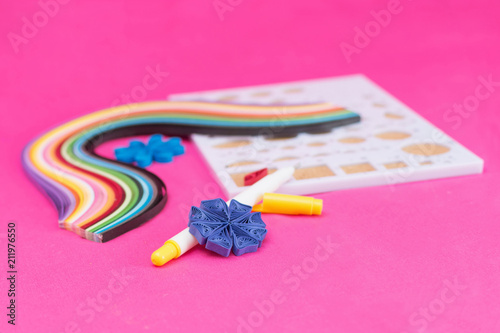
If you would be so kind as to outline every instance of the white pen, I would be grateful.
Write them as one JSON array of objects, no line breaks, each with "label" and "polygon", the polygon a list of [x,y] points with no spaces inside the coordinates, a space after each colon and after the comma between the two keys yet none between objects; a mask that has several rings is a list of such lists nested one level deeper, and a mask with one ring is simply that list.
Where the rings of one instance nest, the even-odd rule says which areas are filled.
[{"label": "white pen", "polygon": [[[263,178],[247,189],[236,195],[233,199],[245,205],[252,206],[252,207],[262,199],[264,193],[270,193],[275,191],[292,177],[295,170],[294,166],[279,169],[275,172]],[[164,245],[152,254],[151,259],[152,263],[157,266],[162,266],[169,261],[179,257],[199,243],[197,240],[189,231],[189,227],[182,231],[167,241],[166,241]],[[227,201],[228,206],[231,200]]]}]

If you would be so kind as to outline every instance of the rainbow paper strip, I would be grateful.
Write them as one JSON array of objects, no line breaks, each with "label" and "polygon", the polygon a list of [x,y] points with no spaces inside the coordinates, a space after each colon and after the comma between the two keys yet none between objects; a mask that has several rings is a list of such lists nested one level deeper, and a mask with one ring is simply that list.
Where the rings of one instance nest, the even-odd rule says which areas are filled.
[{"label": "rainbow paper strip", "polygon": [[192,133],[231,135],[279,134],[288,135],[309,131],[327,131],[334,127],[360,121],[356,113],[325,103],[306,105],[274,106],[254,106],[219,104],[198,102],[163,102],[139,103],[116,107],[90,114],[71,121],[50,131],[28,144],[23,153],[23,164],[27,172],[53,202],[58,210],[60,227],[70,230],[87,239],[99,242],[108,241],[140,225],[159,213],[167,201],[166,187],[158,177],[143,169],[99,156],[95,152],[96,147],[104,142],[115,138],[156,133],[167,135],[186,136]]}]

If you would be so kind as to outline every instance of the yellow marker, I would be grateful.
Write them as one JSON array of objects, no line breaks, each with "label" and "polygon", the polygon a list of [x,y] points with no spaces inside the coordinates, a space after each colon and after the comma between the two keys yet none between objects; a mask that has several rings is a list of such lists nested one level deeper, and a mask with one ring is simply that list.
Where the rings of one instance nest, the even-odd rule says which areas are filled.
[{"label": "yellow marker", "polygon": [[189,228],[186,228],[181,232],[176,235],[164,243],[164,245],[152,254],[151,259],[152,263],[156,266],[162,266],[169,261],[178,257],[186,252],[193,247],[199,243],[196,238],[189,233]]},{"label": "yellow marker", "polygon": [[322,215],[323,200],[305,196],[290,195],[274,193],[265,193],[263,197],[263,202],[252,207],[254,212],[283,214],[296,215]]}]

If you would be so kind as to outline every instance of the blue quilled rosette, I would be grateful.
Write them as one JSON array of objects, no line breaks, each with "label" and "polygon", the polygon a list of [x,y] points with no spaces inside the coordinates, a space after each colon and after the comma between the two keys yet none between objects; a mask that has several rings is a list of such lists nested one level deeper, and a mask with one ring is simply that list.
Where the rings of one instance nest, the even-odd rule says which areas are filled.
[{"label": "blue quilled rosette", "polygon": [[228,258],[231,251],[237,256],[251,252],[256,252],[261,245],[267,233],[266,225],[262,219],[260,213],[251,213],[252,207],[241,203],[235,200],[231,200],[229,207],[223,199],[219,198],[217,199],[201,201],[200,207],[192,206],[189,217],[189,231],[198,241],[199,245],[205,245],[205,248]]}]

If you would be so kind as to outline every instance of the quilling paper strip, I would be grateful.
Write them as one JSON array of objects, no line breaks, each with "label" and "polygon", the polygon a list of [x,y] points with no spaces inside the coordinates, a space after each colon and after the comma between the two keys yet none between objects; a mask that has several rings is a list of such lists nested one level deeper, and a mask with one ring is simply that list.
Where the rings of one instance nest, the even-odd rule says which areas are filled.
[{"label": "quilling paper strip", "polygon": [[166,186],[157,176],[143,169],[97,155],[95,151],[96,147],[106,141],[122,137],[159,133],[171,136],[187,136],[193,133],[225,135],[256,135],[270,132],[279,127],[279,135],[291,135],[301,132],[327,131],[334,127],[357,122],[361,119],[356,113],[327,103],[303,105],[267,106],[236,105],[198,102],[146,102],[115,107],[83,116],[57,127],[29,143],[23,152],[23,165],[29,175],[40,188],[53,202],[58,210],[60,227],[70,230],[87,239],[99,242],[106,242],[140,225],[159,213],[167,201]]}]

